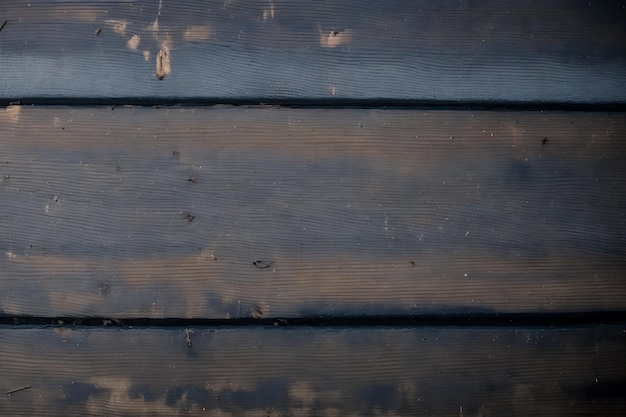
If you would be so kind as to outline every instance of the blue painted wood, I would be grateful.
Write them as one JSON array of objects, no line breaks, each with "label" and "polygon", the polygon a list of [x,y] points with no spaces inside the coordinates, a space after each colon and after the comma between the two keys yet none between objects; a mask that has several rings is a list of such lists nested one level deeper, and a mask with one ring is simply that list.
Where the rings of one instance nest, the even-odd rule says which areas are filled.
[{"label": "blue painted wood", "polygon": [[[358,100],[381,102],[532,104],[536,103],[585,104],[626,103],[626,64],[623,52],[626,48],[626,13],[623,2],[552,1],[507,2],[485,1],[335,1],[329,2],[269,1],[150,1],[146,2],[20,1],[4,1],[0,7],[0,20],[7,20],[0,34],[0,101],[81,103],[103,101],[162,103],[167,100],[217,102],[319,101],[325,103]],[[158,56],[167,47],[171,71],[160,81],[156,74]]]}]

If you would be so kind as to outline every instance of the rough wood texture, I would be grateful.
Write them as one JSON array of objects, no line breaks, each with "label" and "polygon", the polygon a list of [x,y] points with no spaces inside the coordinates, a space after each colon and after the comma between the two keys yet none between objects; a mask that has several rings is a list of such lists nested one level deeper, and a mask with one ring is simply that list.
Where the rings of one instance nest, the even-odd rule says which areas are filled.
[{"label": "rough wood texture", "polygon": [[626,363],[623,358],[626,341],[626,328],[622,326],[560,329],[475,329],[471,328],[397,329],[358,329],[269,328],[204,330],[190,328],[192,347],[188,347],[184,329],[74,329],[70,328],[0,329],[0,391],[27,386],[32,388],[0,397],[0,415],[91,416],[323,416],[403,416],[416,415],[459,416],[596,416],[621,415],[626,408]]},{"label": "rough wood texture", "polygon": [[[626,119],[622,113],[444,111],[442,106],[606,110],[626,107],[626,2],[555,0],[516,2],[451,0],[379,1],[210,0],[98,1],[7,0],[0,3],[0,105],[12,104],[0,110],[0,332],[0,416],[266,416],[521,416],[624,415],[626,411],[626,327],[620,319],[626,306]],[[578,318],[577,327],[475,327],[481,317],[544,317]],[[315,104],[326,108],[228,107],[155,107],[174,104]],[[473,327],[418,327],[425,319],[449,320],[449,312],[471,320]],[[198,327],[215,321],[187,319],[219,319],[235,327]],[[19,103],[76,105],[72,107],[21,107]],[[376,319],[379,327],[340,327]],[[334,323],[334,328],[304,327],[302,323]],[[439,111],[418,110],[417,105],[439,105]],[[599,316],[606,324],[585,327]],[[380,110],[346,108],[356,104]]]},{"label": "rough wood texture", "polygon": [[[522,2],[470,1],[338,0],[334,1],[226,0],[169,1],[80,1],[4,0],[0,8],[0,48],[0,102],[37,98],[55,101],[141,99],[159,104],[164,100],[334,100],[412,100],[466,102],[550,102],[571,103],[626,102],[626,66],[622,55],[626,47],[626,9],[623,1],[598,1],[542,0]],[[157,79],[157,62],[162,63],[160,72],[162,80]],[[161,62],[167,47],[168,62]]]},{"label": "rough wood texture", "polygon": [[620,310],[626,305],[626,245],[625,241],[626,121],[622,114],[586,113],[427,111],[257,108],[30,108],[13,106],[0,114],[0,309],[3,315],[226,318],[243,317],[298,317],[323,314],[406,314],[460,312],[572,312]]}]

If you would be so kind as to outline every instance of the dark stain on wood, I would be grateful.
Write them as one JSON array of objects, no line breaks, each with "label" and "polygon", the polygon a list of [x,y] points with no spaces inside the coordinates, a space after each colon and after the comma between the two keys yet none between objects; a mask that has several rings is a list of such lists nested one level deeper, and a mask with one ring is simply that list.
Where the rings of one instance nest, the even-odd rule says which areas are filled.
[{"label": "dark stain on wood", "polygon": [[264,269],[269,268],[273,266],[273,262],[271,261],[270,261],[257,260],[252,262],[253,265],[260,269]]},{"label": "dark stain on wood", "polygon": [[10,395],[9,396],[15,393],[26,390],[31,389],[31,387],[29,384],[28,386],[24,386],[6,391],[3,393],[8,395]]},{"label": "dark stain on wood", "polygon": [[189,223],[191,223],[195,218],[195,216],[190,213],[186,212],[182,211],[179,211],[179,215],[183,216],[184,220]]}]

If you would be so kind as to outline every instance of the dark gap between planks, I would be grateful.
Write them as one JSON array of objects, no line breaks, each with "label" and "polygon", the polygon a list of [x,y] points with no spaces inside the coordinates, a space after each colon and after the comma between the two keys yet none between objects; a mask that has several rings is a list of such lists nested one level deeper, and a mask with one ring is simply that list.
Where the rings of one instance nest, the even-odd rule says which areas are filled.
[{"label": "dark gap between planks", "polygon": [[101,98],[77,97],[72,98],[60,97],[35,97],[13,98],[0,97],[0,106],[17,105],[58,106],[111,106],[112,110],[117,106],[127,105],[152,107],[167,106],[199,107],[225,105],[234,106],[253,106],[257,105],[276,106],[295,108],[366,108],[370,109],[381,108],[428,110],[505,110],[568,111],[607,112],[626,111],[626,102],[597,102],[593,103],[567,102],[549,102],[477,101],[408,100],[400,99],[307,99],[241,98],[178,98],[166,99],[158,97],[139,98],[135,97]]},{"label": "dark gap between planks", "polygon": [[475,327],[552,327],[613,324],[626,322],[626,310],[619,311],[603,311],[560,313],[481,313],[449,314],[366,316],[327,316],[288,318],[243,318],[233,319],[167,318],[162,319],[148,318],[64,317],[48,317],[10,316],[0,317],[0,325],[66,325],[96,327],[224,327],[239,327],[262,326],[285,327],[303,326],[314,327],[389,327],[400,326]]}]

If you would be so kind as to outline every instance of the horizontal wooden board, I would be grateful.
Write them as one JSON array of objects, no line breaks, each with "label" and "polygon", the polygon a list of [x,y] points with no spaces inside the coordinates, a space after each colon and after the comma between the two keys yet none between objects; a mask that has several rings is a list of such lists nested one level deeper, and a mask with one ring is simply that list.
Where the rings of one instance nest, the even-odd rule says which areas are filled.
[{"label": "horizontal wooden board", "polygon": [[31,388],[0,396],[0,415],[91,416],[357,416],[402,416],[415,415],[460,416],[594,416],[623,415],[626,411],[626,363],[623,358],[626,341],[626,328],[622,326],[559,329],[387,328],[326,329],[321,328],[189,329],[190,348],[183,328],[158,329],[0,328],[0,390],[4,392],[26,387]]},{"label": "horizontal wooden board", "polygon": [[[311,1],[277,0],[96,1],[4,0],[0,12],[0,97],[0,102],[39,99],[71,102],[96,100],[210,100],[220,102],[227,100],[343,100],[487,102],[624,103],[626,98],[626,64],[623,53],[626,48],[626,8],[623,1],[534,0],[521,3],[496,1],[362,0]],[[157,61],[161,62],[167,46],[170,73],[157,80]]]},{"label": "horizontal wooden board", "polygon": [[626,120],[622,114],[594,113],[500,112],[257,108],[34,108],[13,106],[0,113],[0,310],[2,315],[218,318],[261,317],[302,317],[322,315],[494,312],[572,312],[622,310],[626,304],[626,252],[624,208],[626,204]]}]

